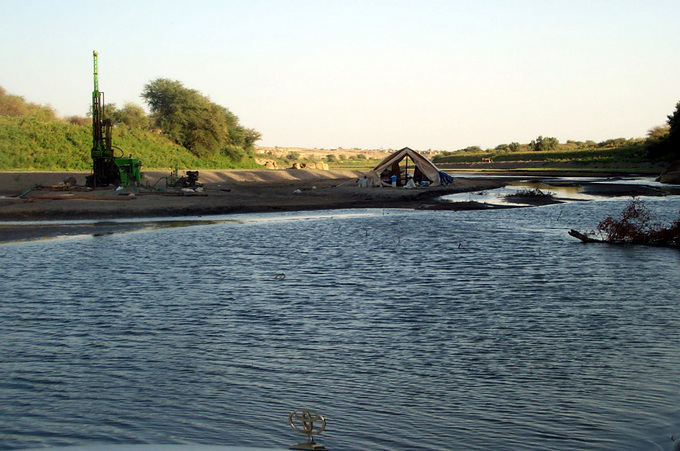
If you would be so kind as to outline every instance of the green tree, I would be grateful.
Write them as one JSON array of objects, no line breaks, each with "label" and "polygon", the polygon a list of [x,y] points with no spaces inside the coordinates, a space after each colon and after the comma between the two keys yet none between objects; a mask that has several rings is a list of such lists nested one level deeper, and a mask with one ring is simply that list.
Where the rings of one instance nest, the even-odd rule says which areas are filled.
[{"label": "green tree", "polygon": [[652,140],[658,141],[666,137],[670,131],[670,127],[667,125],[660,126],[656,126],[648,130],[647,137]]},{"label": "green tree", "polygon": [[676,111],[671,115],[667,116],[668,120],[667,123],[669,128],[668,139],[669,143],[671,147],[671,150],[675,152],[676,156],[679,150],[678,148],[680,145],[680,101],[676,105]]},{"label": "green tree", "polygon": [[65,118],[66,122],[67,122],[74,125],[84,126],[90,124],[91,124],[91,119],[86,117],[74,115],[73,116],[69,116]]},{"label": "green tree", "polygon": [[23,117],[30,117],[41,122],[52,122],[57,120],[55,111],[50,105],[40,105],[28,102],[27,103],[23,97],[14,95],[8,94],[4,88],[0,87],[0,115],[6,116]]},{"label": "green tree", "polygon": [[234,150],[229,148],[240,148],[248,153],[252,148],[255,142],[261,138],[260,134],[254,130],[242,127],[238,121],[238,117],[227,109],[210,101],[207,97],[195,90],[184,87],[182,82],[159,78],[146,85],[142,94],[150,109],[154,123],[169,138],[199,156],[211,156],[221,151],[227,155],[235,155]]},{"label": "green tree", "polygon": [[27,116],[29,112],[28,106],[22,97],[8,94],[4,88],[0,87],[0,115],[7,116]]},{"label": "green tree", "polygon": [[251,128],[244,128],[245,140],[245,149],[250,150],[254,148],[254,143],[262,139],[261,133]]},{"label": "green tree", "polygon": [[647,147],[647,156],[652,159],[659,160],[664,160],[671,161],[680,159],[680,102],[677,102],[675,112],[667,117],[667,127],[665,128],[668,132],[664,135],[659,131],[655,132],[653,137],[651,133],[654,129],[650,130],[650,133],[646,143]]},{"label": "green tree", "polygon": [[198,156],[206,156],[213,155],[223,148],[228,142],[228,128],[221,107],[214,104],[196,90],[185,88],[181,82],[160,78],[146,85],[142,94],[152,113],[155,123],[170,139],[186,148]]},{"label": "green tree", "polygon": [[532,140],[529,146],[532,150],[537,151],[543,151],[554,150],[558,148],[559,142],[557,138],[551,137],[547,137],[539,136],[536,140]]},{"label": "green tree", "polygon": [[512,152],[516,152],[520,150],[521,146],[521,144],[517,142],[511,142],[508,146],[509,150]]},{"label": "green tree", "polygon": [[462,151],[467,152],[480,152],[482,151],[481,147],[477,146],[469,146],[464,149],[462,149]]},{"label": "green tree", "polygon": [[114,125],[124,125],[132,129],[136,128],[145,129],[149,128],[149,118],[142,107],[133,103],[128,102],[120,109],[114,109],[109,112]]}]

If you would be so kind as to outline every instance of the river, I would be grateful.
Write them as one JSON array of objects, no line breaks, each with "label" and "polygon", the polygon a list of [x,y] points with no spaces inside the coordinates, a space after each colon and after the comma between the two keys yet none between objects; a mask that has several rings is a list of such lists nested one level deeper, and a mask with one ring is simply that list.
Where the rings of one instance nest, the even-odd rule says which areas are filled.
[{"label": "river", "polygon": [[[175,443],[285,447],[302,439],[287,424],[287,414],[298,408],[315,408],[328,419],[327,430],[317,439],[332,450],[361,449],[670,450],[671,435],[680,436],[680,332],[678,310],[680,287],[680,251],[672,249],[580,243],[566,234],[569,229],[590,230],[605,216],[618,214],[628,202],[622,198],[528,208],[474,211],[361,210],[215,217],[218,223],[98,236],[87,236],[0,245],[2,263],[0,320],[0,449],[93,444]],[[652,212],[665,219],[678,217],[678,196],[643,199]]]}]

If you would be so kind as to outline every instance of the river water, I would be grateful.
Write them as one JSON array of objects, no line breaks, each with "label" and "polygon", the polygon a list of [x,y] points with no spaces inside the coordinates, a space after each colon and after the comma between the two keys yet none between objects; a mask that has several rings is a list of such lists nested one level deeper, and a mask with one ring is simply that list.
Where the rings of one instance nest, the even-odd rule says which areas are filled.
[{"label": "river water", "polygon": [[[604,216],[622,211],[626,198],[507,210],[462,211],[360,210],[223,217],[217,224],[2,245],[0,329],[0,449],[93,444],[176,443],[286,447],[302,438],[287,426],[288,413],[299,408],[315,408],[328,419],[327,430],[317,439],[332,450],[367,449],[659,450],[672,448],[671,435],[680,436],[680,331],[679,323],[680,252],[672,249],[583,244],[567,235],[568,229],[591,230]],[[651,211],[663,218],[676,218],[680,202],[674,197],[644,199]]]}]

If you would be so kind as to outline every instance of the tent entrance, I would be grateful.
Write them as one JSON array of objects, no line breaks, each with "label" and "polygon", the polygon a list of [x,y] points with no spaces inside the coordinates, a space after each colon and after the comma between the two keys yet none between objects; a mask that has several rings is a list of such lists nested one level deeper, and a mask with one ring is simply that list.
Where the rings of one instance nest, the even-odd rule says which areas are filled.
[{"label": "tent entrance", "polygon": [[394,162],[383,171],[380,175],[381,181],[385,184],[391,185],[392,178],[393,174],[397,176],[396,186],[401,187],[407,184],[409,178],[413,178],[415,183],[418,184],[422,181],[427,181],[422,172],[418,168],[415,162],[410,157],[406,156],[402,160]]},{"label": "tent entrance", "polygon": [[[406,147],[389,155],[378,164],[370,173],[370,177],[374,186],[392,186],[392,177],[396,178],[397,186],[403,186],[407,184],[410,175],[413,177],[413,182],[417,187],[422,182],[430,186],[437,186],[443,183],[450,183],[453,181],[451,177],[440,171],[435,165],[422,155],[410,148]],[[443,177],[445,177],[445,182],[443,182]]]}]

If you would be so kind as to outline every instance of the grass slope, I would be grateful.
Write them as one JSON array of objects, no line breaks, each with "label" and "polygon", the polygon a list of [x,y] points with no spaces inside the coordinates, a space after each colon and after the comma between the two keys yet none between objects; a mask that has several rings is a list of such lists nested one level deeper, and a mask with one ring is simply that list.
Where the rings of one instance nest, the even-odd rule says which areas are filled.
[{"label": "grass slope", "polygon": [[[92,144],[92,127],[88,125],[76,125],[60,120],[47,122],[30,117],[0,116],[0,170],[90,170],[92,166],[90,151]],[[216,169],[255,168],[259,167],[252,158],[239,149],[228,149],[232,158],[224,153],[209,157],[198,157],[183,147],[173,143],[159,133],[138,129],[130,129],[123,126],[113,129],[113,146],[120,149],[116,154],[135,157],[141,161],[144,169],[165,169],[169,168],[190,169]]]}]

